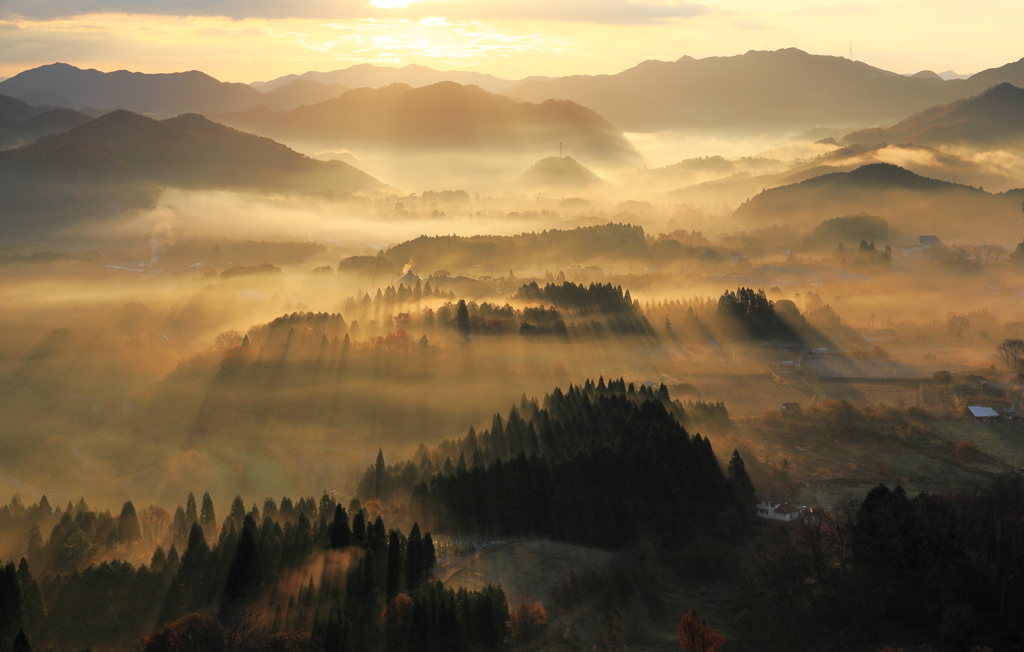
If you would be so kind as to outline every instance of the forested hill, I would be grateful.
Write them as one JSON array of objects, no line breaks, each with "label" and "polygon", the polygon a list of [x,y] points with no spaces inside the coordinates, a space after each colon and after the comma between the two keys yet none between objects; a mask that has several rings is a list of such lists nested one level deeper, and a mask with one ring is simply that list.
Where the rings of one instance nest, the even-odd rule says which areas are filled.
[{"label": "forested hill", "polygon": [[[385,494],[399,484],[424,477],[412,490],[412,513],[436,530],[492,536],[548,536],[561,540],[608,546],[625,546],[645,536],[677,541],[698,535],[733,536],[744,531],[753,508],[753,488],[737,454],[724,473],[707,437],[689,434],[680,421],[686,418],[682,405],[672,402],[664,385],[657,389],[614,381],[607,384],[602,380],[549,393],[540,404],[525,400],[510,412],[505,423],[496,415],[491,429],[478,436],[473,430],[459,442],[446,442],[434,453],[421,448],[416,462],[386,467],[381,456],[360,482],[359,496],[371,498]],[[723,405],[702,408],[728,419]],[[457,451],[458,463],[450,460]]]},{"label": "forested hill", "polygon": [[455,268],[467,268],[483,260],[490,261],[500,268],[512,265],[520,267],[556,260],[583,263],[598,258],[614,260],[633,259],[648,259],[651,255],[642,227],[625,224],[607,224],[566,230],[553,229],[510,236],[423,236],[397,245],[386,252],[386,258],[399,267],[414,259],[420,269]]},{"label": "forested hill", "polygon": [[[16,637],[24,635],[35,649],[74,650],[92,648],[149,652],[214,652],[227,650],[336,652],[341,650],[456,651],[494,649],[508,636],[509,608],[501,588],[488,586],[481,591],[452,591],[429,579],[436,558],[432,537],[414,524],[408,534],[386,528],[380,514],[353,501],[347,510],[329,495],[277,502],[270,498],[248,510],[238,496],[219,529],[210,495],[204,495],[200,507],[191,493],[184,508],[179,505],[173,518],[159,506],[137,510],[127,501],[118,516],[89,509],[84,500],[54,510],[44,496],[36,505],[24,505],[16,495],[9,505],[0,506],[0,533],[6,542],[19,541],[20,564],[0,565],[0,650],[10,650]],[[41,528],[53,525],[44,542]],[[143,557],[149,564],[128,563]],[[397,627],[395,609],[403,611]],[[223,644],[199,645],[201,640]]]}]

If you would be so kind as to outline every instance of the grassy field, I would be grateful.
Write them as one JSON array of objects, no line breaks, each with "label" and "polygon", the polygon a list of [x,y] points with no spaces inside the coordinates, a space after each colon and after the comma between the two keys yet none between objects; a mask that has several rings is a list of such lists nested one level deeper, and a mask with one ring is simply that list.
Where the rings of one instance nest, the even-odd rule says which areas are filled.
[{"label": "grassy field", "polygon": [[981,452],[996,461],[1012,467],[1024,467],[1024,421],[1004,421],[1000,420],[985,422],[969,419],[935,421],[929,424],[936,433],[952,442],[967,441],[976,444]]},{"label": "grassy field", "polygon": [[570,575],[573,570],[580,572],[602,569],[613,557],[614,553],[607,550],[546,540],[524,540],[509,542],[493,543],[463,558],[452,558],[441,560],[441,576],[446,587],[478,590],[489,584],[500,584],[506,593],[510,607],[514,607],[529,598],[547,606],[550,604],[550,588]]}]

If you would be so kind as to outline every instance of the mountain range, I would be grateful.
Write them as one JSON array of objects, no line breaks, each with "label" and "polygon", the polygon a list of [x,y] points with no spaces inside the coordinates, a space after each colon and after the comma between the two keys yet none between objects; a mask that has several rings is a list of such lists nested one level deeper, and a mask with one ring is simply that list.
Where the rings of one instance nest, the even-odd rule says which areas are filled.
[{"label": "mountain range", "polygon": [[417,89],[401,83],[378,89],[363,88],[350,91],[332,100],[283,112],[273,112],[261,107],[242,112],[210,116],[224,124],[286,142],[300,142],[347,148],[368,147],[392,149],[506,151],[550,151],[560,142],[570,144],[576,155],[635,164],[640,157],[620,131],[593,111],[570,101],[551,100],[540,103],[519,102],[474,86],[465,86],[452,82],[442,82]]},{"label": "mountain range", "polygon": [[440,71],[422,66],[388,67],[363,64],[329,72],[312,71],[251,84],[221,82],[199,71],[159,74],[84,70],[59,62],[23,72],[0,83],[0,93],[30,103],[81,109],[120,109],[165,116],[194,111],[205,115],[238,112],[262,105],[273,111],[284,111],[333,99],[350,88],[383,88],[398,83],[417,89],[449,81],[539,104],[550,99],[569,100],[593,110],[623,131],[649,132],[693,129],[802,130],[818,126],[869,126],[892,123],[936,105],[970,97],[1004,82],[1024,87],[1024,59],[963,78],[950,71],[939,74],[927,71],[905,76],[842,57],[814,55],[793,48],[774,51],[751,51],[739,56],[697,58],[685,56],[675,61],[646,61],[616,74],[538,77],[510,80],[472,71]]},{"label": "mountain range", "polygon": [[890,123],[935,105],[974,95],[1002,82],[1024,85],[1024,60],[977,73],[969,78],[945,80],[938,75],[904,76],[842,57],[814,55],[793,48],[774,51],[751,51],[738,56],[697,59],[685,56],[675,62],[647,61],[615,75],[576,75],[544,81],[534,79],[505,92],[510,96],[536,102],[552,99],[568,99],[592,109],[625,131],[651,132],[676,129],[799,129],[827,125],[866,125]]},{"label": "mountain range", "polygon": [[736,208],[735,219],[740,223],[763,226],[785,222],[799,228],[809,228],[833,217],[863,213],[880,216],[900,225],[901,229],[922,233],[963,232],[965,218],[971,220],[971,233],[980,238],[1009,238],[1019,236],[1019,219],[1024,190],[1013,190],[996,194],[974,187],[920,176],[902,167],[884,163],[877,163],[862,166],[849,172],[835,172],[813,177],[800,182],[765,190]]},{"label": "mountain range", "polygon": [[1004,145],[1024,145],[1024,90],[1009,83],[1003,83],[992,87],[978,95],[947,104],[932,107],[914,115],[890,127],[869,129],[854,132],[844,137],[844,142],[853,144],[892,143],[911,143],[925,145],[960,145],[967,144],[983,146]]},{"label": "mountain range", "polygon": [[91,121],[91,117],[73,110],[62,108],[32,106],[16,99],[0,95],[0,150],[21,146],[48,135],[63,132]]},{"label": "mountain range", "polygon": [[537,80],[542,81],[552,78],[537,76],[516,80],[503,79],[487,74],[471,71],[448,70],[442,71],[414,64],[401,67],[389,67],[370,64],[359,64],[347,68],[328,72],[309,71],[300,75],[291,74],[264,82],[255,82],[250,85],[263,92],[267,92],[297,80],[312,80],[326,85],[341,84],[354,88],[368,87],[379,88],[396,83],[405,84],[415,88],[434,84],[444,81],[454,82],[463,85],[474,85],[490,92],[499,93],[509,90],[528,81]]},{"label": "mountain range", "polygon": [[314,160],[271,140],[229,128],[192,113],[160,121],[119,109],[64,133],[45,138],[33,144],[0,153],[0,232],[7,236],[43,232],[66,225],[74,219],[105,216],[152,205],[163,188],[334,193],[374,193],[391,191],[385,184],[344,162]]},{"label": "mountain range", "polygon": [[348,87],[335,84],[330,86],[307,80],[297,80],[263,93],[246,84],[222,82],[204,73],[197,71],[162,74],[150,74],[124,71],[104,72],[92,69],[85,70],[63,63],[54,63],[26,71],[0,82],[0,93],[35,105],[49,105],[68,108],[104,110],[125,109],[140,113],[168,116],[191,112],[206,113],[237,111],[260,105],[276,110],[284,110],[329,99],[347,91]]}]

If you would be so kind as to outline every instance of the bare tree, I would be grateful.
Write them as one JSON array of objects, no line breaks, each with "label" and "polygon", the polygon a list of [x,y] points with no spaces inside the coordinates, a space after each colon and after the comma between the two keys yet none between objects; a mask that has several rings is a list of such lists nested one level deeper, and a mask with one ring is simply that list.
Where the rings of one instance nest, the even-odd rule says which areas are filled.
[{"label": "bare tree", "polygon": [[958,315],[950,313],[947,318],[947,330],[958,339],[962,339],[964,335],[967,331],[970,325],[970,321],[966,315]]},{"label": "bare tree", "polygon": [[1003,359],[1010,370],[1019,374],[1024,372],[1024,340],[1018,339],[1007,339],[997,346],[997,351]]}]

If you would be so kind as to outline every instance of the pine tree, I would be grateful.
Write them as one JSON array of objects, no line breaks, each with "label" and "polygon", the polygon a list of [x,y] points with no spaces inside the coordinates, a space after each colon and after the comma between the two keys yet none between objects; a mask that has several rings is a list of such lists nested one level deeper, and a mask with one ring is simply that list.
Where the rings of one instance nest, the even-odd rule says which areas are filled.
[{"label": "pine tree", "polygon": [[224,523],[225,529],[232,527],[237,531],[241,528],[242,524],[246,517],[246,512],[243,501],[240,496],[236,496],[233,501],[230,508],[229,514]]},{"label": "pine tree", "polygon": [[128,546],[141,539],[141,531],[138,517],[132,501],[124,502],[117,524],[117,539],[120,544]]},{"label": "pine tree", "polygon": [[335,505],[333,520],[328,529],[328,534],[329,544],[332,549],[339,549],[347,547],[351,544],[351,533],[347,514],[344,508],[340,505]]},{"label": "pine tree", "polygon": [[744,463],[738,451],[735,449],[727,469],[727,476],[732,487],[737,500],[746,515],[754,516],[756,507],[756,496],[755,488],[746,471]]},{"label": "pine tree", "polygon": [[24,605],[15,567],[13,563],[9,563],[0,570],[0,649],[9,648],[20,631],[24,626]]},{"label": "pine tree", "polygon": [[246,603],[257,597],[261,582],[262,562],[257,537],[257,528],[252,518],[248,515],[243,518],[241,531],[231,564],[228,571],[221,604],[222,619],[236,617]]},{"label": "pine tree", "polygon": [[11,648],[12,652],[32,652],[31,646],[23,630],[19,630],[17,635],[14,640]]},{"label": "pine tree", "polygon": [[208,492],[205,492],[202,499],[202,505],[199,519],[199,523],[205,536],[211,540],[216,537],[217,531],[217,522],[215,514],[213,502]]},{"label": "pine tree", "polygon": [[424,550],[424,544],[418,523],[414,523],[406,543],[406,553],[405,557],[406,565],[406,575],[407,587],[410,592],[418,588],[424,578],[426,571],[426,566]]},{"label": "pine tree", "polygon": [[401,584],[402,562],[402,551],[398,531],[392,530],[389,537],[387,549],[388,560],[387,564],[386,587],[386,596],[389,601],[398,595]]},{"label": "pine tree", "polygon": [[367,536],[366,519],[365,513],[360,509],[355,512],[352,523],[352,537],[354,545],[361,546],[365,545]]},{"label": "pine tree", "polygon": [[27,560],[23,557],[18,565],[17,578],[23,601],[25,616],[25,624],[28,631],[37,638],[41,635],[45,626],[47,615],[41,592],[37,582],[31,574]]},{"label": "pine tree", "polygon": [[195,497],[193,493],[189,492],[186,503],[185,516],[186,522],[189,527],[193,524],[199,521]]},{"label": "pine tree", "polygon": [[385,479],[385,473],[386,467],[382,451],[382,449],[379,449],[374,468],[374,486],[375,498],[381,498],[383,495]]},{"label": "pine tree", "polygon": [[456,318],[455,318],[457,330],[465,337],[468,338],[471,331],[471,323],[467,305],[465,300],[459,300],[457,307]]}]

